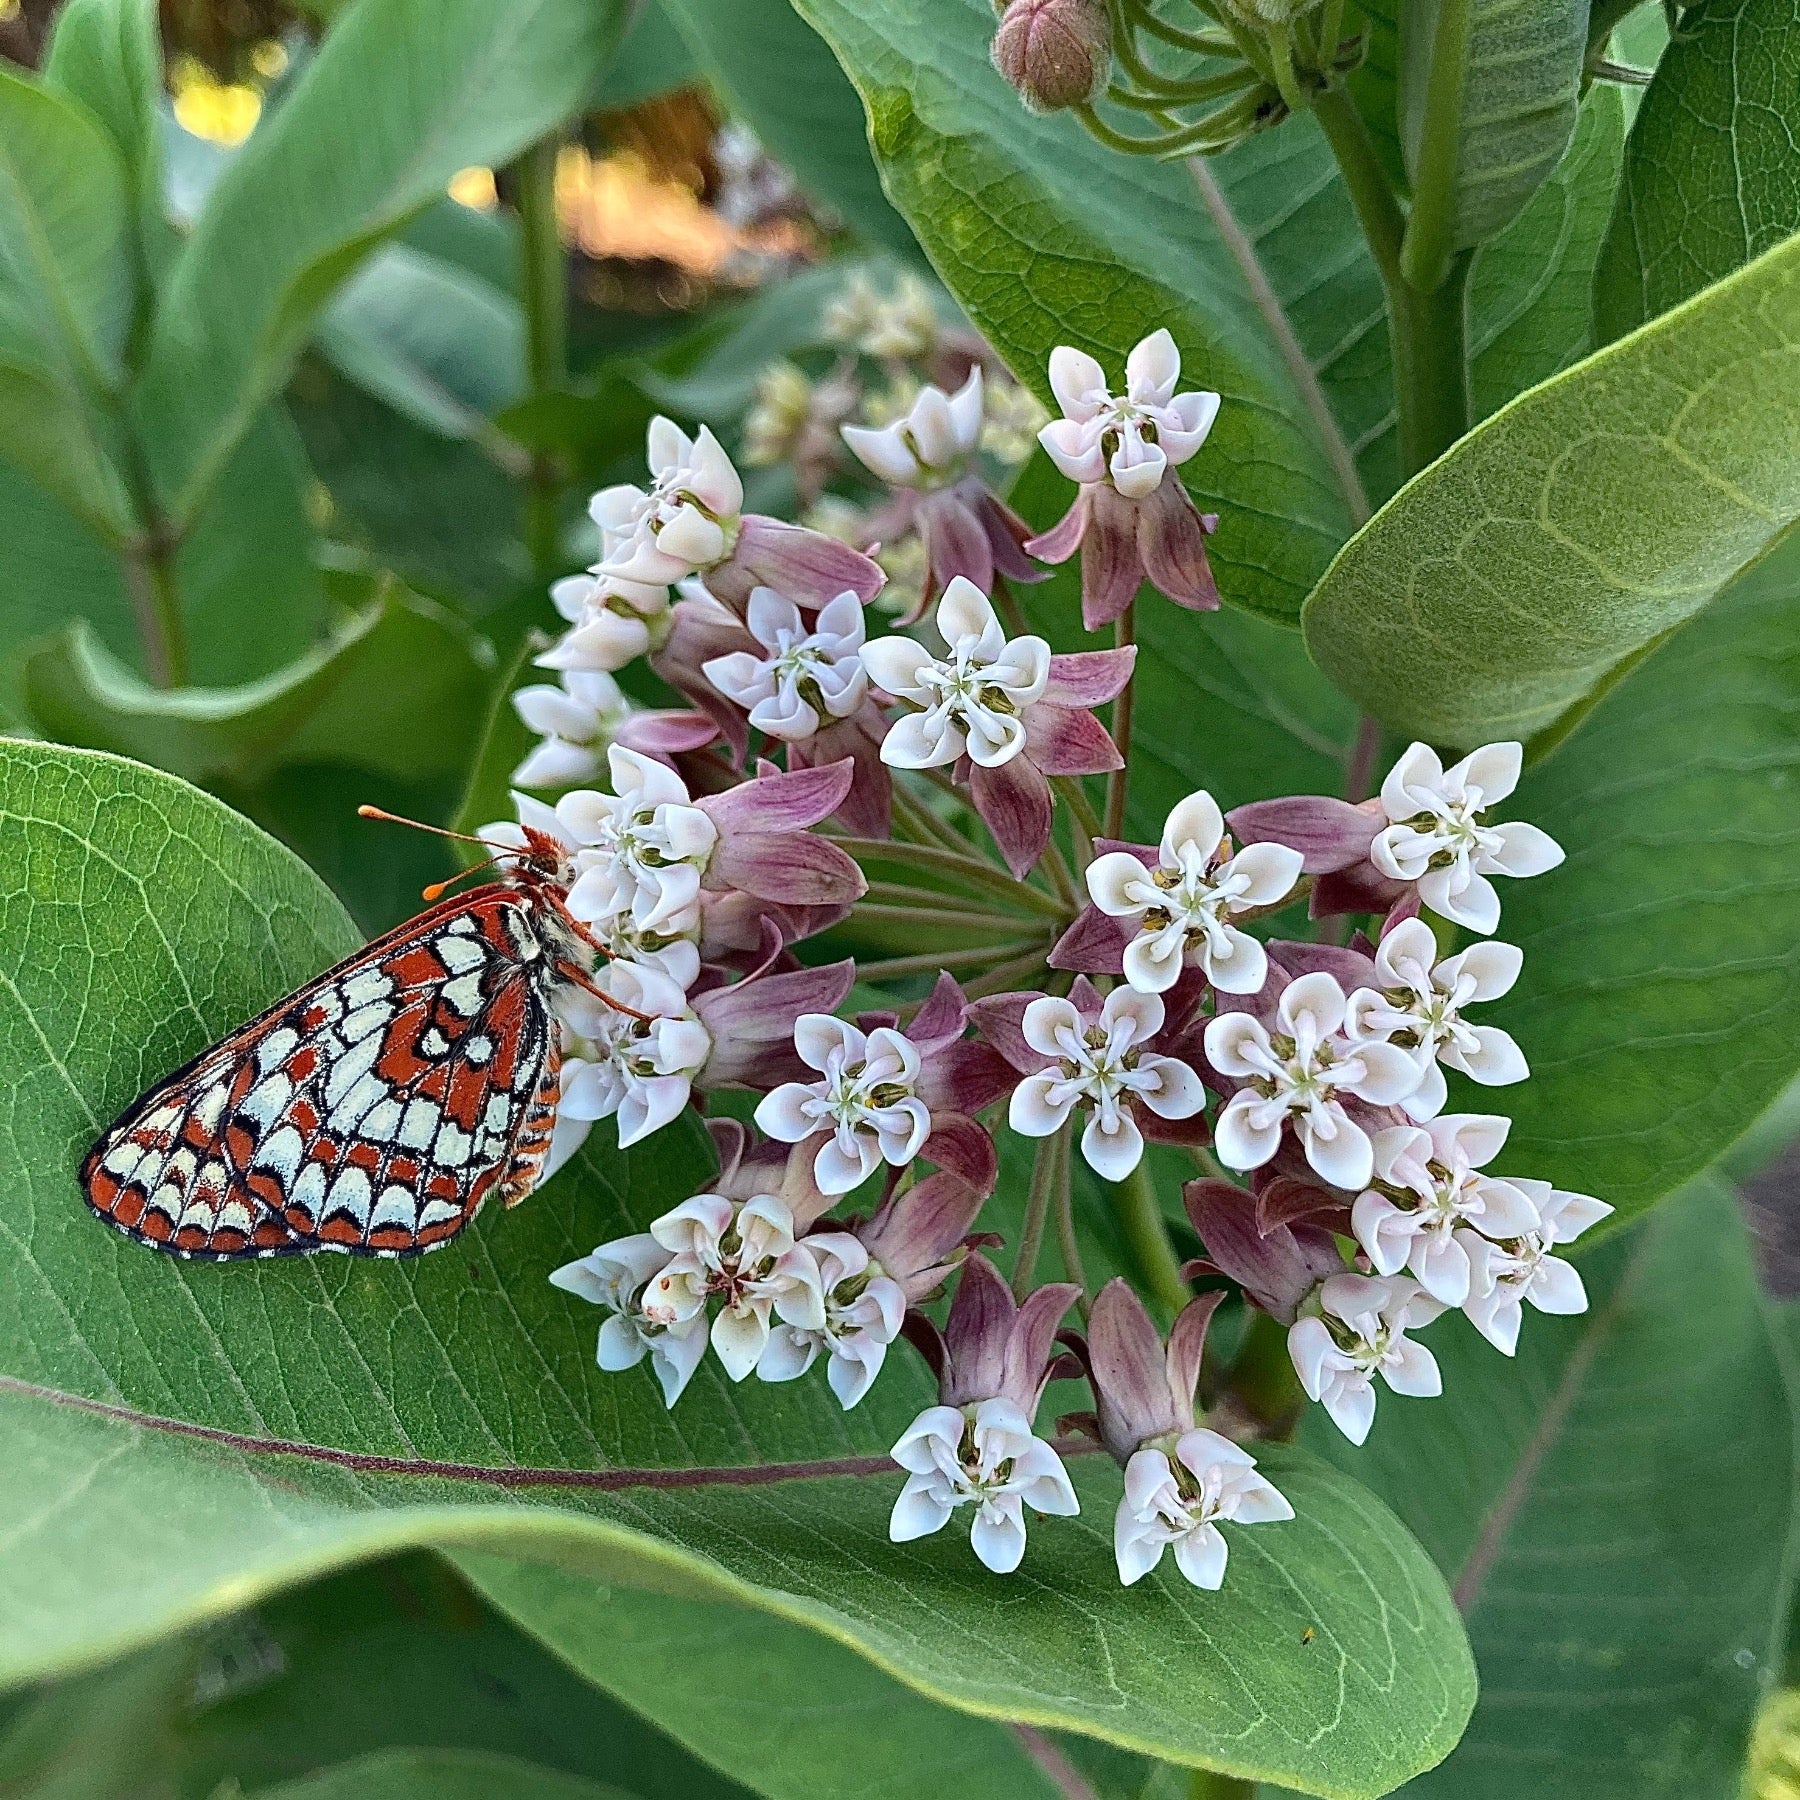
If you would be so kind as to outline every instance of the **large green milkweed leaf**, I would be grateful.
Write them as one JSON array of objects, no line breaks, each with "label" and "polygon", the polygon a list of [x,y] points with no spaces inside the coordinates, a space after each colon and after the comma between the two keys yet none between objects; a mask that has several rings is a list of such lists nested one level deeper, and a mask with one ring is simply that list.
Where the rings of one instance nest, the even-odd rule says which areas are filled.
[{"label": "large green milkweed leaf", "polygon": [[255,1791],[248,1800],[490,1800],[501,1794],[512,1800],[632,1800],[620,1787],[555,1771],[509,1756],[476,1751],[392,1750],[378,1751],[358,1760]]},{"label": "large green milkweed leaf", "polygon": [[1800,902],[1800,829],[1793,800],[1800,750],[1800,536],[1793,536],[1704,615],[1649,656],[1554,754],[1528,773],[1509,812],[1541,823],[1567,851],[1567,863],[1539,880],[1504,884],[1501,936],[1525,948],[1525,973],[1517,990],[1490,1010],[1525,1047],[1534,1078],[1468,1103],[1512,1114],[1511,1166],[1608,1199],[1628,1215],[1671,1191],[1708,1164],[1747,1128],[1800,1068],[1794,1009],[1800,1001],[1800,952],[1793,925]]},{"label": "large green milkweed leaf", "polygon": [[118,354],[129,298],[128,264],[122,253],[126,194],[120,157],[102,127],[78,103],[0,68],[0,452],[109,538],[123,537],[131,515],[124,488],[110,456],[100,414],[118,374]]},{"label": "large green milkweed leaf", "polygon": [[1444,1371],[1444,1397],[1426,1402],[1385,1396],[1367,1447],[1354,1451],[1318,1417],[1303,1435],[1391,1500],[1454,1582],[1478,1653],[1483,1691],[1467,1736],[1444,1764],[1403,1791],[1432,1800],[1738,1800],[1747,1732],[1760,1695],[1780,1672],[1794,1564],[1794,1431],[1776,1351],[1756,1288],[1745,1234],[1724,1184],[1707,1179],[1646,1223],[1580,1259],[1592,1310],[1574,1319],[1526,1313],[1517,1359],[1507,1361],[1455,1314],[1425,1333]]},{"label": "large green milkweed leaf", "polygon": [[1192,177],[1180,166],[1118,155],[1097,145],[1072,119],[1031,116],[987,61],[995,15],[987,0],[798,0],[798,10],[830,43],[862,95],[885,184],[951,290],[1015,372],[1046,396],[1049,351],[1066,341],[1096,354],[1119,380],[1129,348],[1159,325],[1169,327],[1182,351],[1187,381],[1219,391],[1225,402],[1208,444],[1182,471],[1202,505],[1223,515],[1211,552],[1226,601],[1291,623],[1305,592],[1357,515],[1294,370],[1273,337],[1240,268],[1197,199]]},{"label": "large green milkweed leaf", "polygon": [[[1109,1549],[1118,1475],[1094,1457],[1073,1463],[1084,1517],[1037,1533],[1019,1579],[997,1584],[950,1534],[907,1548],[888,1545],[885,1449],[929,1393],[920,1367],[902,1357],[858,1410],[844,1415],[820,1382],[732,1388],[710,1363],[671,1416],[647,1379],[606,1377],[593,1367],[594,1315],[543,1280],[555,1265],[664,1208],[708,1173],[692,1120],[621,1157],[598,1135],[565,1175],[509,1218],[480,1220],[447,1253],[400,1266],[308,1258],[293,1264],[192,1267],[130,1244],[86,1215],[71,1175],[85,1142],[140,1087],[354,942],[347,920],[305,869],[222,807],[166,777],[95,754],[13,745],[0,765],[0,1158],[12,1173],[0,1197],[0,1315],[9,1318],[0,1508],[14,1528],[0,1610],[0,1679],[14,1680],[104,1656],[322,1568],[403,1544],[455,1545],[552,1562],[601,1580],[756,1606],[836,1639],[931,1697],[966,1710],[1075,1730],[1177,1761],[1217,1766],[1325,1794],[1375,1795],[1443,1755],[1472,1703],[1472,1672],[1441,1581],[1387,1512],[1312,1456],[1269,1446],[1264,1463],[1298,1510],[1296,1522],[1233,1535],[1231,1580],[1217,1597],[1161,1577],[1121,1590]],[[150,1515],[183,1519],[180,1555],[146,1557],[133,1524]],[[800,1461],[777,1482],[747,1472]]]},{"label": "large green milkweed leaf", "polygon": [[500,7],[483,0],[365,0],[331,32],[294,91],[221,176],[166,284],[136,409],[159,488],[177,518],[191,516],[230,447],[258,407],[281,384],[320,307],[368,254],[441,190],[460,166],[503,161],[570,113],[597,79],[626,19],[623,0],[522,0]]},{"label": "large green milkweed leaf", "polygon": [[1596,305],[1603,337],[1613,337],[1667,309],[1800,229],[1800,162],[1795,137],[1800,131],[1800,41],[1791,7],[1782,0],[1709,0],[1685,10],[1634,124],[1615,211],[1596,283]]},{"label": "large green milkweed leaf", "polygon": [[1307,603],[1304,628],[1313,657],[1337,685],[1393,729],[1456,745],[1529,734],[1553,722],[1633,653],[1693,616],[1800,512],[1800,243],[1792,240],[1663,317],[1513,401],[1405,487],[1342,551]]},{"label": "large green milkweed leaf", "polygon": [[1487,242],[1516,217],[1562,156],[1575,127],[1588,15],[1586,0],[1400,0],[1397,106],[1401,140],[1414,195],[1414,216],[1406,248],[1409,275],[1422,286],[1435,287],[1450,254]]}]

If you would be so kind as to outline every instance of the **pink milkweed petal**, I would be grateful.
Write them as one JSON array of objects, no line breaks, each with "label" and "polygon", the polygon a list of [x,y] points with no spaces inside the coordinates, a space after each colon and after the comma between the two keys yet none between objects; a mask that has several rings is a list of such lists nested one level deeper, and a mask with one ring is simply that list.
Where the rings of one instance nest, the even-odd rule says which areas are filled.
[{"label": "pink milkweed petal", "polygon": [[1052,828],[1052,799],[1048,780],[1026,753],[997,768],[974,765],[970,778],[970,796],[1014,877],[1022,880],[1035,865],[1049,841]]}]

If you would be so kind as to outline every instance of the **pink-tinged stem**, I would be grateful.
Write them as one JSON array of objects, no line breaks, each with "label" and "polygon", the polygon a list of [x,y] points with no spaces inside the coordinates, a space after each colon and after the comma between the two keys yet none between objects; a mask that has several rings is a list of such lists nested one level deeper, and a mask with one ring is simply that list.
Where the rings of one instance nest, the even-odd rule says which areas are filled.
[{"label": "pink-tinged stem", "polygon": [[1046,1223],[1058,1179],[1058,1171],[1065,1149],[1068,1129],[1066,1125],[1038,1141],[1011,1286],[1015,1299],[1022,1299],[1032,1289]]},{"label": "pink-tinged stem", "polygon": [[[1134,704],[1135,673],[1114,702],[1111,724],[1111,734],[1122,758],[1121,766],[1109,775],[1103,835],[1116,839],[1123,837]],[[1135,643],[1135,599],[1115,621],[1115,648],[1125,648]]]}]

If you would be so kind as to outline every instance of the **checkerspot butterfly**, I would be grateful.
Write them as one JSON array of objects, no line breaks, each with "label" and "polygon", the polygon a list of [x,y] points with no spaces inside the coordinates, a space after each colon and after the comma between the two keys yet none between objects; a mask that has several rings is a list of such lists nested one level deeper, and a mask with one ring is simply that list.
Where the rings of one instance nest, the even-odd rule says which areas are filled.
[{"label": "checkerspot butterfly", "polygon": [[567,911],[560,845],[530,829],[505,878],[445,900],[373,942],[241,1027],[140,1097],[92,1146],[79,1175],[92,1210],[136,1241],[194,1259],[219,1261],[333,1251],[396,1258],[438,1248],[462,1230],[491,1193],[510,1208],[530,1193],[543,1171],[558,1105],[561,1052],[553,1005],[564,983],[589,988],[596,944]]}]

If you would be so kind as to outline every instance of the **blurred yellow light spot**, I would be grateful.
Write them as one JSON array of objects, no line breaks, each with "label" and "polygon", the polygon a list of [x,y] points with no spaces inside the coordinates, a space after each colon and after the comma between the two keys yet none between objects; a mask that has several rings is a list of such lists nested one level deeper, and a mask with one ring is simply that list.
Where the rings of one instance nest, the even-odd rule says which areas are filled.
[{"label": "blurred yellow light spot", "polygon": [[616,258],[633,261],[664,261],[696,274],[713,274],[741,244],[740,235],[715,212],[705,206],[690,186],[653,174],[638,153],[624,150],[596,160],[578,145],[568,145],[559,152],[556,175],[557,212],[562,236],[592,258]]},{"label": "blurred yellow light spot", "polygon": [[178,62],[172,74],[173,108],[177,121],[190,134],[231,148],[248,138],[260,116],[261,98],[255,89],[244,85],[219,83],[197,62],[184,58]]},{"label": "blurred yellow light spot", "polygon": [[19,16],[21,9],[20,0],[0,0],[0,22],[10,22]]},{"label": "blurred yellow light spot", "polygon": [[259,77],[266,81],[272,81],[284,74],[290,62],[287,48],[277,39],[268,39],[256,45],[250,54],[250,64]]},{"label": "blurred yellow light spot", "polygon": [[472,210],[487,211],[495,207],[498,199],[494,172],[485,166],[470,166],[459,171],[448,181],[447,192],[452,200]]}]

